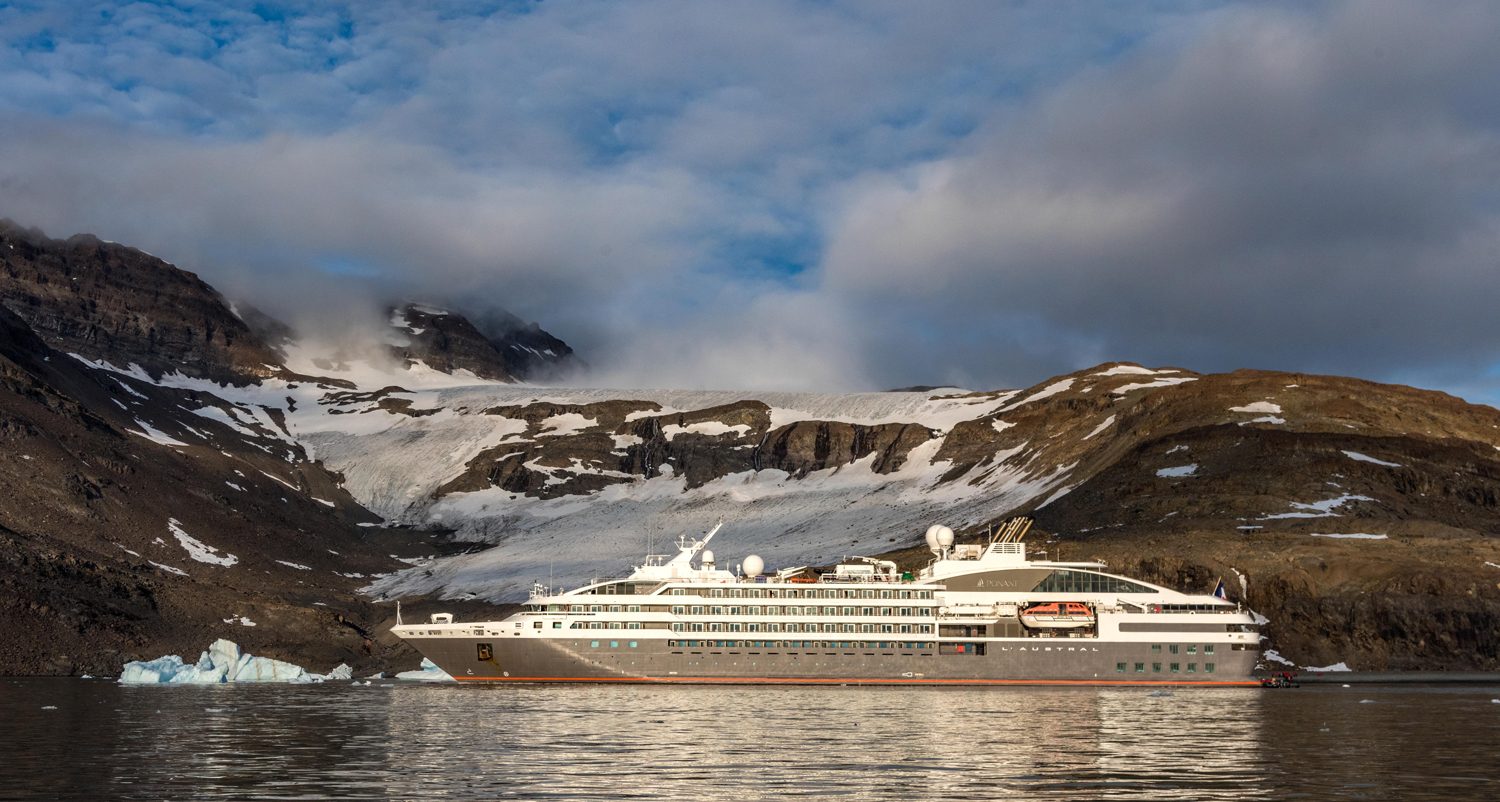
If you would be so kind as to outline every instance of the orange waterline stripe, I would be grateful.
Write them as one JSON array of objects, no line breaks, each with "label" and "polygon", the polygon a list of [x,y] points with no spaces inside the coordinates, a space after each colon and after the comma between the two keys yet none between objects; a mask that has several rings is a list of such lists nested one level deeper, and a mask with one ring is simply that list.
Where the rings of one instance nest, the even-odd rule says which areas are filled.
[{"label": "orange waterline stripe", "polygon": [[507,677],[455,676],[454,680],[470,682],[615,682],[638,683],[728,683],[751,684],[898,684],[999,685],[1070,685],[1087,686],[1110,685],[1139,686],[1189,686],[1260,687],[1259,680],[1205,681],[1097,680],[951,679],[805,678],[733,677]]}]

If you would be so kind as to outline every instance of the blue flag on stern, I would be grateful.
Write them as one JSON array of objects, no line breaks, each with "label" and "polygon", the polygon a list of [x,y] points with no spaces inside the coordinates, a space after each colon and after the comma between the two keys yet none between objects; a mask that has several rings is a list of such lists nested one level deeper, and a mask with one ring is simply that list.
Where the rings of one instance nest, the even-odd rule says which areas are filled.
[{"label": "blue flag on stern", "polygon": [[1215,589],[1212,595],[1221,599],[1228,600],[1226,587],[1222,578],[1219,578]]}]

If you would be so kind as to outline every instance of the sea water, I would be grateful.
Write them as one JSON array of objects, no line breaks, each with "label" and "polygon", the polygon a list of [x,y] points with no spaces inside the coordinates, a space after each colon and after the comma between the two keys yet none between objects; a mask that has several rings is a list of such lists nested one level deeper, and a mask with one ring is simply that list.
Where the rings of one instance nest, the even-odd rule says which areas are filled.
[{"label": "sea water", "polygon": [[1306,687],[1300,689],[940,688],[613,686],[461,686],[382,682],[289,686],[129,687],[102,680],[0,679],[0,799],[459,799],[728,800],[784,798],[872,800],[1267,800],[1500,799],[1500,687],[1471,685]]}]

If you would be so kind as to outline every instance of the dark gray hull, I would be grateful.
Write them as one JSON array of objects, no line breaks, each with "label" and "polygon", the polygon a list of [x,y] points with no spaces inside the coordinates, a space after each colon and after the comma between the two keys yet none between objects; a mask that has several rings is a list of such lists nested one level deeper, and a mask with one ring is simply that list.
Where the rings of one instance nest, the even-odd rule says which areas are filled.
[{"label": "dark gray hull", "polygon": [[924,684],[1259,685],[1252,672],[1259,655],[1254,651],[1234,651],[1222,645],[1216,655],[1155,653],[1148,643],[1102,643],[1080,638],[985,640],[983,654],[941,654],[939,649],[916,650],[851,648],[790,649],[685,647],[662,640],[632,640],[627,637],[566,639],[523,637],[428,637],[410,639],[411,644],[457,680],[477,682],[568,682],[862,684],[893,685]]}]

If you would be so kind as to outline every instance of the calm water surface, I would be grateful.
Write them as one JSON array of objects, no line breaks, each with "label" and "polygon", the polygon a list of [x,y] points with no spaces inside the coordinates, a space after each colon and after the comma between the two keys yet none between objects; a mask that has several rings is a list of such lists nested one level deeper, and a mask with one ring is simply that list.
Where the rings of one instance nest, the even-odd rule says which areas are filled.
[{"label": "calm water surface", "polygon": [[1500,686],[1313,686],[1295,690],[1181,689],[1171,692],[1103,688],[932,689],[573,686],[484,687],[391,683],[302,686],[123,687],[107,681],[0,678],[0,799],[609,799],[644,800],[777,798],[1015,800],[1500,799],[1500,702]]}]

